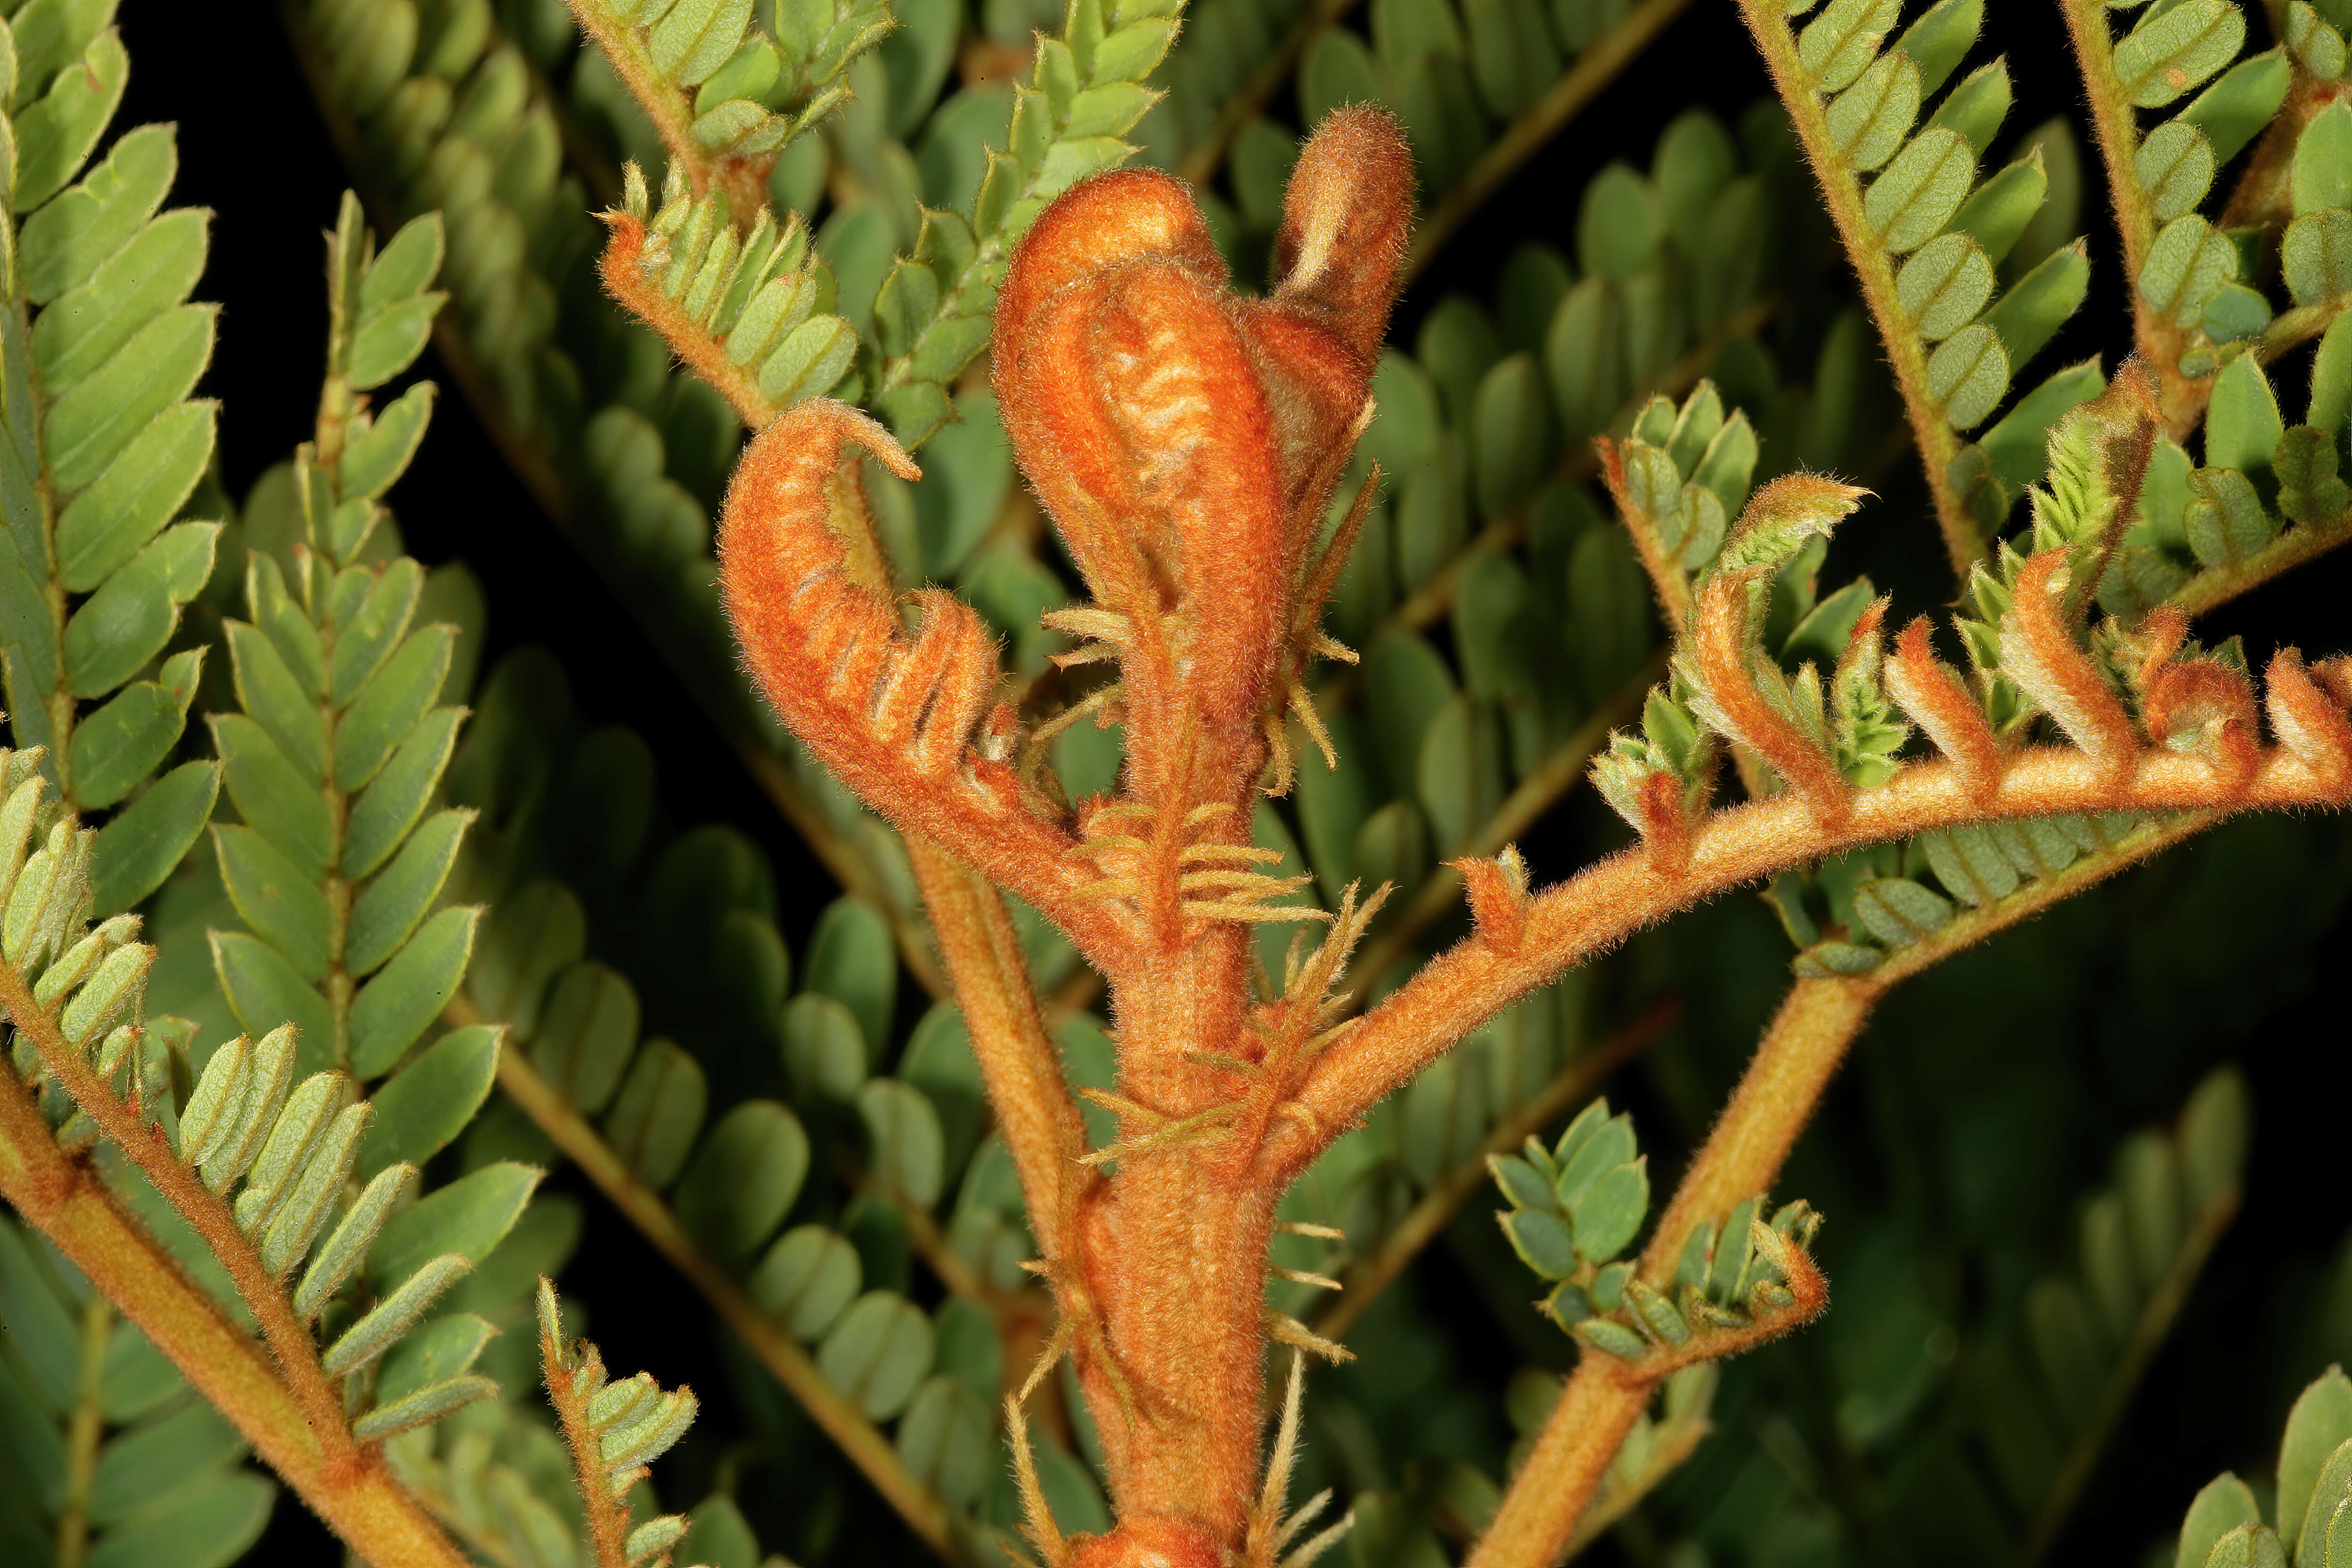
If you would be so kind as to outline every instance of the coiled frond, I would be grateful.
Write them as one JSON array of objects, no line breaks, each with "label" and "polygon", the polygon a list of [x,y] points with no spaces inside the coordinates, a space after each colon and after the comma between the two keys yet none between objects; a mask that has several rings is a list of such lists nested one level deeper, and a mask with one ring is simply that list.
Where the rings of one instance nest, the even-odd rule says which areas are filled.
[{"label": "coiled frond", "polygon": [[663,1391],[644,1373],[616,1383],[609,1382],[597,1348],[587,1341],[566,1342],[552,1281],[541,1277],[537,1300],[542,1372],[572,1454],[582,1508],[587,1521],[597,1568],[668,1568],[670,1549],[688,1533],[688,1521],[680,1515],[656,1515],[633,1526],[626,1499],[631,1488],[650,1474],[648,1465],[683,1436],[699,1408],[690,1389]]}]

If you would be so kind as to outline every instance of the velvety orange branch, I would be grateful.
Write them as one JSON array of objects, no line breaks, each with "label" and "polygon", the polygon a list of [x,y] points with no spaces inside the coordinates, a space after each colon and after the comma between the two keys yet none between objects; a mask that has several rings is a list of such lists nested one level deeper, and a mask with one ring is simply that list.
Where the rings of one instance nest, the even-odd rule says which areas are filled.
[{"label": "velvety orange branch", "polygon": [[2284,744],[2260,752],[2242,778],[2218,770],[2202,756],[2159,749],[2137,749],[2120,763],[2076,749],[2036,748],[2016,756],[1990,794],[1979,795],[1962,767],[1943,760],[1910,765],[1884,785],[1854,794],[1849,814],[1834,826],[1822,825],[1801,797],[1777,797],[1717,811],[1693,833],[1688,863],[1680,872],[1662,870],[1639,850],[1628,850],[1533,897],[1519,945],[1504,952],[1475,933],[1395,991],[1318,1062],[1297,1098],[1324,1134],[1312,1137],[1301,1122],[1270,1143],[1263,1157],[1270,1169],[1295,1173],[1328,1142],[1485,1020],[1584,958],[1682,908],[1795,865],[1852,847],[1969,823],[2093,811],[2242,810],[2352,805],[2352,753],[2317,724],[2281,730]]}]

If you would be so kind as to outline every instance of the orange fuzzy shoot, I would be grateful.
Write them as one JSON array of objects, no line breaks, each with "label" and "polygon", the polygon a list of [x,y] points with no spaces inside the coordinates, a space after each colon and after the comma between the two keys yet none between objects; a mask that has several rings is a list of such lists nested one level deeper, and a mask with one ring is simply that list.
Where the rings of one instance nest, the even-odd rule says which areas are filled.
[{"label": "orange fuzzy shoot", "polygon": [[[1235,297],[1188,188],[1152,171],[1113,172],[1076,185],[1042,212],[1013,257],[996,304],[993,384],[1017,462],[1076,562],[1091,601],[1046,621],[1086,640],[1065,665],[1107,664],[1108,679],[1045,731],[1084,714],[1125,726],[1125,764],[1111,792],[1070,803],[1049,784],[1034,735],[1003,701],[993,642],[973,612],[937,589],[894,599],[866,514],[856,466],[870,456],[911,479],[914,466],[877,424],[836,403],[802,403],[754,440],[730,490],[720,538],[724,595],[751,671],[784,721],[852,788],[904,832],[1024,1192],[1061,1321],[1029,1386],[1066,1353],[1101,1434],[1118,1524],[1105,1536],[1063,1536],[1031,1479],[1018,1397],[1011,1409],[1031,1539],[1051,1568],[1183,1568],[1266,1561],[1280,1532],[1289,1439],[1262,1466],[1268,1342],[1348,1354],[1265,1304],[1276,1202],[1331,1139],[1512,1001],[1637,930],[1720,891],[1845,848],[1971,822],[2084,811],[2341,805],[2352,789],[2352,674],[2283,655],[2271,670],[2272,748],[2260,744],[2252,688],[2210,658],[2159,648],[2140,673],[2137,715],[2086,648],[2074,578],[2100,558],[2052,548],[2025,563],[2000,631],[2004,669],[2071,744],[1998,743],[1969,684],[1936,658],[1924,621],[1906,629],[1883,664],[1874,609],[1837,674],[1874,679],[1943,754],[1852,776],[1821,726],[1818,688],[1793,686],[1759,645],[1760,569],[1853,509],[1862,492],[1815,475],[1792,476],[1759,489],[1692,603],[1675,668],[1706,725],[1768,763],[1788,791],[1709,810],[1712,742],[1633,748],[1610,795],[1643,844],[1540,889],[1516,851],[1461,864],[1475,928],[1360,1018],[1341,971],[1386,889],[1351,890],[1335,913],[1291,902],[1306,883],[1250,842],[1255,795],[1287,784],[1286,714],[1321,737],[1301,679],[1310,659],[1341,653],[1316,627],[1365,497],[1328,531],[1339,478],[1371,413],[1368,391],[1412,207],[1402,132],[1378,110],[1328,117],[1303,150],[1287,195],[1271,296]],[[1108,980],[1117,1043],[1116,1138],[1090,1150],[992,883],[1028,901],[1063,929]],[[1328,923],[1260,995],[1250,933],[1264,920]],[[1807,1274],[1801,1318],[1827,1299]]]}]

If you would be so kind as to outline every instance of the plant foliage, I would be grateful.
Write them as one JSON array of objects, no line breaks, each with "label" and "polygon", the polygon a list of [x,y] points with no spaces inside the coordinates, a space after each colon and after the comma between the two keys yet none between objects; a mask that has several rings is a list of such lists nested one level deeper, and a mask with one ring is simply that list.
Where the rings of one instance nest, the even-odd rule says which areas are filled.
[{"label": "plant foliage", "polygon": [[[2352,538],[2352,128],[2343,4],[2063,0],[2042,36],[1973,0],[289,0],[278,134],[324,132],[352,191],[251,174],[251,210],[326,218],[324,296],[237,308],[247,199],[174,208],[175,129],[115,124],[148,26],[101,0],[0,7],[0,1559],[66,1568],[228,1568],[321,1524],[356,1561],[438,1568],[898,1563],[1511,1568],[1590,1552],[1647,1563],[2352,1563],[2352,1277],[2324,1163],[2287,1163],[2336,1083],[2255,976],[2314,972],[2352,869],[2326,807],[2352,798],[2352,662],[2269,584]],[[317,336],[307,438],[248,468],[205,376]],[[491,631],[573,549],[615,594],[544,648]],[[473,426],[563,543],[446,481],[451,420]],[[604,643],[715,741],[581,674],[573,636]],[[2042,102],[2033,47],[2081,82]],[[1689,60],[1746,62],[1728,98]]]}]

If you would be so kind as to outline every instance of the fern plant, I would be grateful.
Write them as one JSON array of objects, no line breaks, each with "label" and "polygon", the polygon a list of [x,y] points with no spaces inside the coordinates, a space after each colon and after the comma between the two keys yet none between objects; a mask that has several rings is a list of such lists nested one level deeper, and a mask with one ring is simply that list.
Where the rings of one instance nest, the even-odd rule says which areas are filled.
[{"label": "fern plant", "polygon": [[[289,0],[268,112],[330,144],[342,181],[252,180],[215,212],[174,206],[175,131],[116,122],[184,36],[100,0],[0,5],[0,673],[12,732],[0,758],[0,1555],[64,1568],[220,1568],[240,1560],[614,1568],[922,1561],[1069,1568],[1635,1563],[2352,1562],[2352,1263],[2321,1147],[2336,1079],[2272,976],[2323,968],[2352,865],[2329,808],[2352,797],[2352,663],[2275,578],[2333,585],[2352,398],[2352,125],[2340,5],[2190,0],[1990,18],[1980,0],[1685,6],[1679,0]],[[246,221],[326,220],[324,299],[242,305]],[[290,456],[246,448],[245,374],[324,321]],[[450,483],[455,418],[556,532]],[[613,612],[547,613],[548,550],[577,550]],[[657,696],[630,706],[587,672],[620,659]]]}]

